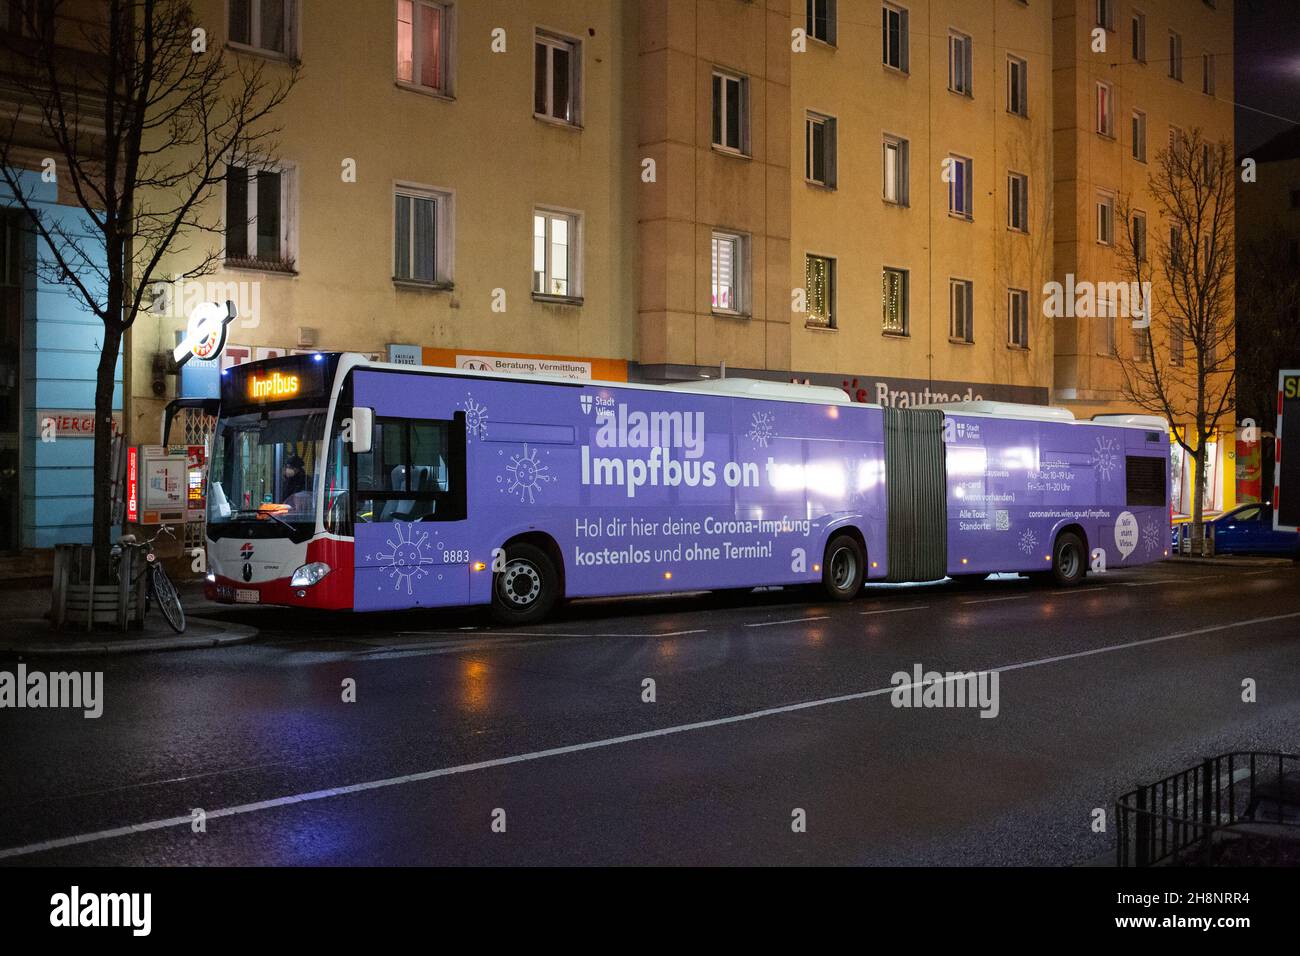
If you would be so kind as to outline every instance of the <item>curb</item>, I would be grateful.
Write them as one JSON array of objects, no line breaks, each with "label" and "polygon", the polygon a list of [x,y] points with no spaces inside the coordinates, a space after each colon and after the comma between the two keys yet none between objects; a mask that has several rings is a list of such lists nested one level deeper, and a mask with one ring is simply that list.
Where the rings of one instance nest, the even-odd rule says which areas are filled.
[{"label": "curb", "polygon": [[1287,558],[1254,557],[1242,556],[1225,556],[1215,557],[1185,556],[1170,556],[1165,563],[1205,565],[1219,567],[1247,567],[1256,568],[1279,567],[1292,567],[1297,563]]},{"label": "curb", "polygon": [[95,640],[72,643],[0,644],[0,652],[24,657],[82,655],[101,656],[176,650],[202,649],[231,646],[248,642],[256,638],[260,632],[257,628],[240,625],[212,622],[200,617],[192,617],[188,619],[222,628],[213,636],[179,634],[169,637],[131,640]]}]

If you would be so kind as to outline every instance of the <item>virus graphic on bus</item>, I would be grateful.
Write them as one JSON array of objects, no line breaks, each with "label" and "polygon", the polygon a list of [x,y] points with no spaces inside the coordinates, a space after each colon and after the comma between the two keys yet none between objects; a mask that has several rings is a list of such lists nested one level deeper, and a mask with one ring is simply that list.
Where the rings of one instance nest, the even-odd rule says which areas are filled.
[{"label": "virus graphic on bus", "polygon": [[510,461],[505,468],[506,475],[498,476],[498,482],[503,484],[501,492],[518,496],[521,502],[532,504],[536,502],[536,496],[541,490],[543,484],[555,481],[555,476],[549,473],[549,466],[539,460],[536,447],[531,449],[525,442],[521,453],[511,456]]},{"label": "virus graphic on bus", "polygon": [[1145,552],[1149,554],[1155,551],[1160,550],[1164,536],[1160,526],[1154,519],[1148,519],[1143,525],[1141,534],[1142,544]]},{"label": "virus graphic on bus", "polygon": [[404,585],[406,594],[412,594],[412,581],[424,578],[428,573],[423,564],[422,547],[429,535],[424,531],[416,529],[413,522],[394,521],[396,539],[389,538],[386,543],[391,550],[387,553],[379,552],[374,555],[377,560],[389,562],[389,578],[394,581],[393,589],[398,590]]},{"label": "virus graphic on bus", "polygon": [[1026,529],[1020,533],[1018,545],[1020,550],[1026,554],[1032,554],[1038,549],[1038,539],[1034,529]]},{"label": "virus graphic on bus", "polygon": [[776,437],[775,417],[773,413],[765,411],[755,411],[752,416],[750,430],[745,434],[756,446],[764,448],[768,447],[770,441]]},{"label": "virus graphic on bus", "polygon": [[1091,462],[1094,469],[1102,480],[1109,480],[1117,471],[1120,465],[1119,444],[1117,440],[1108,436],[1098,436]]},{"label": "virus graphic on bus", "polygon": [[473,397],[471,393],[467,393],[465,400],[462,404],[465,414],[466,435],[467,441],[476,438],[482,439],[486,436],[488,417],[488,411],[486,406],[477,402]]}]

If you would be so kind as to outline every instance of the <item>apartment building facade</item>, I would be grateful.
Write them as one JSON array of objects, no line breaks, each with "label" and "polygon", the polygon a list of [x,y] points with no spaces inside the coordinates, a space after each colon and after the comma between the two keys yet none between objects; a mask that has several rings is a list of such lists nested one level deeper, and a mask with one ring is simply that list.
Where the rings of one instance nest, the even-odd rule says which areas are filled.
[{"label": "apartment building facade", "polygon": [[[173,375],[167,362],[197,301],[231,299],[238,310],[222,360],[227,365],[299,350],[352,350],[405,362],[561,371],[601,378],[625,378],[633,350],[636,269],[634,120],[635,6],[570,0],[476,3],[400,0],[360,5],[341,0],[199,0],[195,4],[225,55],[262,68],[271,80],[300,64],[300,80],[269,121],[279,129],[276,155],[234,163],[205,213],[217,230],[218,269],[195,281],[159,284],[152,311],[139,317],[131,334],[130,423],[137,441],[157,441],[166,403],[215,393],[215,370],[195,362]],[[164,271],[179,275],[206,249],[202,239],[171,259]]]},{"label": "apartment building facade", "polygon": [[818,1],[795,13],[806,15],[807,48],[793,57],[791,191],[793,250],[790,283],[806,288],[806,311],[792,319],[791,365],[808,381],[846,386],[860,400],[902,405],[960,397],[1046,403],[1051,383],[1053,329],[1039,307],[1040,291],[1051,273],[1052,96],[1050,58],[1052,22],[1050,4],[1017,0],[856,3]]},{"label": "apartment building facade", "polygon": [[[1145,113],[1148,163],[1168,125],[1231,137],[1231,0],[618,0],[383,0],[363,7],[340,0],[195,0],[211,45],[273,77],[301,64],[302,79],[271,120],[281,131],[275,156],[236,160],[205,212],[214,234],[192,239],[164,267],[180,274],[213,247],[219,268],[202,280],[160,285],[129,335],[123,370],[123,426],[133,444],[159,442],[168,406],[215,395],[220,366],[298,350],[352,350],[401,361],[663,382],[735,373],[840,386],[856,400],[903,406],[958,397],[1073,404],[1079,414],[1125,409],[1099,327],[1044,314],[1044,283],[1066,274],[1109,277],[1108,251],[1092,234],[1097,192],[1141,190],[1147,166],[1132,154],[1127,116]],[[173,369],[169,360],[195,303],[228,298],[240,310],[221,361]],[[1167,77],[1156,48],[1176,30],[1182,40],[1184,80]],[[1101,136],[1092,125],[1099,83],[1111,90],[1114,133]],[[85,536],[72,511],[53,519],[41,543]],[[1131,55],[1127,23],[1145,17],[1146,60]],[[90,404],[49,389],[28,411]],[[193,412],[170,441],[202,440],[203,415]],[[1090,40],[1099,17],[1108,41],[1109,55],[1093,55]],[[1201,93],[1201,52],[1214,64],[1212,93]],[[68,316],[77,343],[94,336]],[[63,346],[46,335],[47,366]],[[87,480],[68,463],[64,485]]]},{"label": "apartment building facade", "polygon": [[[1094,310],[1056,317],[1052,403],[1070,407],[1078,417],[1136,410],[1124,392],[1122,362],[1144,354],[1146,334],[1133,326],[1134,317],[1102,284],[1129,282],[1124,257],[1122,210],[1137,218],[1151,258],[1169,238],[1171,225],[1163,220],[1148,183],[1169,143],[1196,130],[1210,143],[1226,142],[1228,157],[1234,156],[1232,51],[1233,7],[1231,0],[1055,0],[1053,6],[1054,174],[1054,280],[1067,290],[1087,285],[1098,293]],[[1208,451],[1210,476],[1205,509],[1216,512],[1236,503],[1235,416],[1229,411]],[[1170,367],[1191,360],[1190,351],[1164,323],[1152,322],[1156,360]],[[1174,510],[1189,513],[1193,483],[1190,459],[1174,444]],[[1171,291],[1156,268],[1151,292],[1156,311]],[[1191,422],[1172,422],[1172,427],[1191,431]]]}]

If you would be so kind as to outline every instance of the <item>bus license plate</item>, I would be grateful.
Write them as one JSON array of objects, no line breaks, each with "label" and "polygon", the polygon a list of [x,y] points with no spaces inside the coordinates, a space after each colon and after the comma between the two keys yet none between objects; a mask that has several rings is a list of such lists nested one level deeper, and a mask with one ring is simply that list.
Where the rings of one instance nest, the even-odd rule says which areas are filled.
[{"label": "bus license plate", "polygon": [[235,599],[236,603],[259,603],[260,599],[260,591],[252,589],[237,589],[235,595]]}]

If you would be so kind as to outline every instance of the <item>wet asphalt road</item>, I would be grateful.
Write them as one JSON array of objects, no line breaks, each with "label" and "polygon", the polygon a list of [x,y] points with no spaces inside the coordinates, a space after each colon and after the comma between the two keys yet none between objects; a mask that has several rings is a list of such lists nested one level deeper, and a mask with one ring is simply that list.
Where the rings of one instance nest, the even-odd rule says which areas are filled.
[{"label": "wet asphalt road", "polygon": [[[1165,564],[1095,576],[1069,591],[1007,577],[979,585],[874,586],[851,604],[801,603],[789,592],[576,603],[553,622],[523,631],[494,630],[478,612],[330,616],[257,608],[222,609],[215,614],[263,629],[259,642],[233,648],[29,663],[32,668],[104,670],[105,714],[93,721],[74,711],[0,710],[0,864],[812,864],[1076,864],[1114,848],[1114,833],[1093,833],[1091,813],[1127,789],[1227,750],[1300,750],[1300,566],[1246,569]],[[917,665],[936,671],[999,669],[999,716],[982,720],[975,709],[907,709],[890,706],[891,675]],[[196,834],[189,823],[196,807],[207,812],[206,832]],[[1241,701],[1245,678],[1257,682],[1257,703]],[[344,680],[356,681],[356,703],[342,701]],[[804,810],[807,832],[792,832],[794,810]],[[642,701],[647,677],[655,682],[655,703]]]}]

